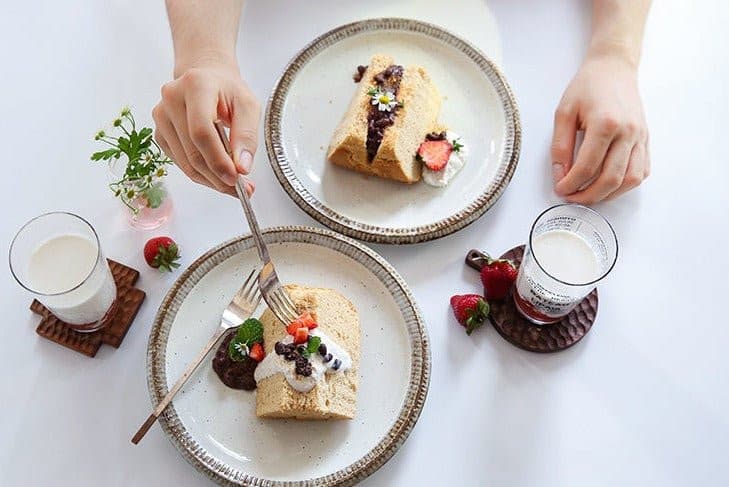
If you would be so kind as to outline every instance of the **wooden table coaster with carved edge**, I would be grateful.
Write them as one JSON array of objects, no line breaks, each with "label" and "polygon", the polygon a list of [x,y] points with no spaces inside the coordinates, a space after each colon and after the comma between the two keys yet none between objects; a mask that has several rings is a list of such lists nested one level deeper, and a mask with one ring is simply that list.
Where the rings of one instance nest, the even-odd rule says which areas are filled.
[{"label": "wooden table coaster with carved edge", "polygon": [[89,333],[82,333],[72,329],[65,323],[56,317],[36,299],[31,304],[30,309],[42,318],[36,330],[37,334],[52,341],[93,358],[102,344],[107,344],[116,348],[120,346],[134,319],[146,295],[144,291],[133,287],[139,277],[139,271],[112,260],[108,260],[110,268],[117,287],[116,310],[114,317],[108,325],[100,330]]},{"label": "wooden table coaster with carved edge", "polygon": [[[489,302],[491,309],[489,319],[501,336],[514,345],[525,350],[534,352],[547,353],[560,351],[570,347],[580,341],[590,330],[595,320],[598,307],[598,296],[597,289],[595,289],[586,297],[566,316],[559,322],[547,325],[535,325],[521,315],[516,308],[511,293],[502,301]],[[522,259],[525,247],[521,245],[506,252],[499,259],[510,259],[518,269]],[[484,254],[476,250],[471,250],[466,257],[466,264],[479,271],[483,265]]]}]

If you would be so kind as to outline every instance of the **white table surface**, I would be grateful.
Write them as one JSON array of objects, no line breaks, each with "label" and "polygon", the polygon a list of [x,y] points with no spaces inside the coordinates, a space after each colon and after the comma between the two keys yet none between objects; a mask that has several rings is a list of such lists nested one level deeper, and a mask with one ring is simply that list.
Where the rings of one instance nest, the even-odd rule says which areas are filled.
[{"label": "white table surface", "polygon": [[[579,62],[589,30],[589,2],[576,0],[554,2],[498,0],[489,4],[502,37],[503,67],[520,103],[523,128],[521,161],[506,194],[481,220],[457,234],[429,244],[401,247],[375,246],[409,282],[426,318],[433,347],[430,393],[419,423],[402,450],[364,485],[729,485],[729,365],[726,303],[729,235],[729,151],[726,144],[729,101],[727,57],[729,10],[724,2],[657,1],[651,11],[640,78],[650,127],[653,174],[644,186],[618,201],[596,206],[614,223],[621,242],[619,264],[600,289],[599,319],[587,338],[573,349],[554,355],[538,355],[515,349],[490,328],[468,337],[453,322],[447,300],[451,294],[478,290],[478,276],[461,263],[470,247],[498,252],[524,240],[533,217],[557,200],[550,189],[548,155],[553,109]],[[156,308],[178,274],[162,276],[145,268],[140,248],[151,233],[130,230],[105,187],[106,170],[87,161],[95,147],[91,136],[127,102],[147,124],[161,84],[171,75],[172,51],[162,1],[7,2],[0,17],[0,135],[3,163],[0,247],[6,253],[12,235],[23,222],[41,212],[66,208],[91,219],[109,256],[143,270],[139,284],[148,295],[121,349],[103,347],[93,360],[35,336],[36,318],[26,309],[30,299],[5,270],[0,279],[1,308],[0,349],[4,371],[0,376],[0,485],[147,486],[209,485],[207,480],[186,463],[156,425],[139,447],[128,441],[150,408],[145,373],[147,337]],[[499,59],[496,31],[482,2],[370,1],[366,2],[250,0],[243,22],[239,53],[243,71],[255,93],[264,100],[287,60],[309,39],[347,20],[397,14],[433,20],[471,40]],[[170,177],[176,211],[173,221],[159,232],[173,235],[183,248],[183,266],[214,245],[246,230],[237,202],[194,186],[177,173]],[[317,225],[291,202],[275,180],[263,150],[256,155],[257,206],[263,226],[290,224]]]}]

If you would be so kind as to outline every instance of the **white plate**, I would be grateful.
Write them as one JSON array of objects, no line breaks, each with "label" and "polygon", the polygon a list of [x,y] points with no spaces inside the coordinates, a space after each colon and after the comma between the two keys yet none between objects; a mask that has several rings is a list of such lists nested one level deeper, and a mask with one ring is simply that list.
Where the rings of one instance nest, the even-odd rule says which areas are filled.
[{"label": "white plate", "polygon": [[[266,112],[266,141],[270,161],[281,184],[296,203],[318,221],[342,233],[364,240],[383,243],[411,243],[437,238],[459,230],[477,219],[496,201],[508,184],[517,164],[520,144],[520,124],[516,102],[502,74],[483,54],[460,38],[433,25],[406,19],[371,19],[339,27],[317,38],[291,61],[272,93]],[[326,154],[331,136],[347,108],[356,86],[351,79],[357,65],[364,64],[376,53],[391,54],[401,65],[419,64],[427,69],[443,97],[439,121],[462,136],[470,148],[466,166],[446,188],[433,188],[422,182],[411,185],[365,176],[329,163]]]},{"label": "white plate", "polygon": [[[354,303],[360,312],[362,337],[358,407],[355,419],[350,421],[309,422],[290,420],[262,420],[255,416],[255,393],[230,389],[222,384],[212,369],[210,355],[160,419],[162,426],[178,449],[194,466],[220,483],[238,485],[259,482],[302,482],[308,485],[346,484],[367,476],[385,463],[406,438],[417,420],[427,392],[430,359],[426,332],[413,298],[399,275],[377,254],[360,244],[329,231],[302,227],[285,227],[265,231],[264,236],[282,281],[338,289]],[[151,333],[148,349],[149,389],[155,404],[159,403],[175,380],[219,325],[220,314],[244,279],[259,262],[252,240],[249,236],[225,243],[203,255],[182,274],[161,305]]]}]

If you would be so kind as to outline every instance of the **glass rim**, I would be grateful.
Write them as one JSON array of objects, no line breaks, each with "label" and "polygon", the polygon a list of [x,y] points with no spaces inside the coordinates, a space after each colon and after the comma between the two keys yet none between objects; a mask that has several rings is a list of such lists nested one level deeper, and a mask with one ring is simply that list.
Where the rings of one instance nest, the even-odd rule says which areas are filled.
[{"label": "glass rim", "polygon": [[[11,273],[18,284],[25,289],[38,296],[46,297],[59,296],[74,291],[86,283],[98,266],[102,254],[101,247],[98,235],[93,226],[84,218],[74,213],[66,211],[53,211],[41,214],[29,220],[24,224],[20,228],[16,233],[11,243],[8,253],[8,261]],[[54,293],[44,293],[33,289],[22,281],[18,276],[13,267],[12,257],[14,247],[18,238],[25,229],[30,225],[40,219],[52,215],[65,215],[73,217],[85,223],[91,231],[94,236],[97,249],[97,255],[93,266],[88,273],[80,282],[69,289]]]},{"label": "glass rim", "polygon": [[[552,279],[562,284],[573,287],[581,287],[596,284],[607,276],[612,270],[616,264],[619,250],[619,244],[615,230],[608,220],[601,214],[595,210],[584,205],[572,203],[561,203],[552,206],[542,211],[535,219],[531,227],[529,237],[529,247],[533,258],[540,270]],[[533,240],[535,227],[541,218],[547,213],[561,207],[572,207],[579,208],[595,215],[605,222],[610,231],[615,242],[615,254],[611,264],[600,276],[593,280],[585,283],[573,283],[562,280],[554,276],[543,267],[533,250]]]}]

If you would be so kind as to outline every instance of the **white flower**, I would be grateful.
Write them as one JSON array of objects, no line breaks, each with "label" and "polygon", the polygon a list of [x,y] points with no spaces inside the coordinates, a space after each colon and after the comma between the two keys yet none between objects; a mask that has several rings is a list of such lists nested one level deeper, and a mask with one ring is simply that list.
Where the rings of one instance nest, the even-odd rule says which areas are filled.
[{"label": "white flower", "polygon": [[248,346],[244,343],[243,342],[239,342],[234,344],[234,347],[241,355],[246,356],[249,354],[249,350]]},{"label": "white flower", "polygon": [[399,103],[396,99],[395,95],[391,91],[384,92],[380,90],[377,90],[371,93],[371,105],[377,105],[379,111],[390,111],[399,105]]}]

